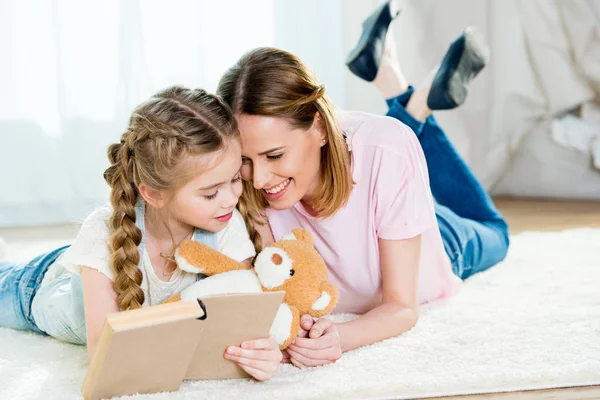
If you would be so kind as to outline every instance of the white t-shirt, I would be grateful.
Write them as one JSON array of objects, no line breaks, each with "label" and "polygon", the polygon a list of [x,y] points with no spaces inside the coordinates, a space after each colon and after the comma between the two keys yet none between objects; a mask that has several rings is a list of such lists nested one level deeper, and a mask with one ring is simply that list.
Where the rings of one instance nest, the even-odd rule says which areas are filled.
[{"label": "white t-shirt", "polygon": [[[109,233],[108,221],[112,213],[112,208],[108,205],[93,212],[83,223],[75,241],[47,271],[41,284],[41,288],[48,284],[64,273],[70,271],[80,275],[82,266],[95,269],[107,276],[110,280],[114,281],[114,276],[109,264],[110,251],[108,244]],[[144,250],[140,265],[143,276],[142,287],[145,297],[144,306],[159,304],[174,294],[178,293],[196,281],[198,275],[177,269],[168,281],[162,281],[157,277],[151,264],[148,252]],[[243,218],[238,211],[234,210],[233,216],[225,228],[217,233],[218,250],[228,256],[240,262],[255,256],[255,249],[249,237]]]}]

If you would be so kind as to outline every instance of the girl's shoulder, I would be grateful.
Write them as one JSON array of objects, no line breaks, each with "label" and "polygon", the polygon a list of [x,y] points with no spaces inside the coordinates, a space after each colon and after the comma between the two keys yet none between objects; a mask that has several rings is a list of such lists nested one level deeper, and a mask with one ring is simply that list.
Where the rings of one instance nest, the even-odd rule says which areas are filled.
[{"label": "girl's shoulder", "polygon": [[113,210],[110,204],[107,203],[97,208],[90,213],[85,219],[82,224],[82,225],[106,225],[112,214]]},{"label": "girl's shoulder", "polygon": [[86,217],[81,224],[78,234],[77,239],[80,240],[83,238],[91,238],[95,239],[102,238],[106,239],[109,231],[108,227],[108,223],[112,213],[112,207],[108,203],[97,208]]},{"label": "girl's shoulder", "polygon": [[80,275],[82,266],[98,270],[107,276],[110,280],[115,280],[109,265],[110,253],[108,245],[108,240],[110,235],[108,227],[108,221],[112,213],[112,208],[108,205],[104,205],[91,212],[83,222],[75,239],[71,245],[65,252],[59,263],[66,269]]}]

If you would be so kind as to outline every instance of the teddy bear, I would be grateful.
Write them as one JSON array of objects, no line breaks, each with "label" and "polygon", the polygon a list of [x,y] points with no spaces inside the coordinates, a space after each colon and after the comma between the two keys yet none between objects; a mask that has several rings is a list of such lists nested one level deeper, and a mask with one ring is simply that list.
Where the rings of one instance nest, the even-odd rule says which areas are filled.
[{"label": "teddy bear", "polygon": [[275,339],[281,349],[285,349],[298,334],[300,327],[300,315],[307,314],[317,318],[326,315],[336,306],[339,294],[337,288],[328,281],[328,274],[325,262],[315,249],[312,237],[309,232],[302,228],[296,228],[282,237],[279,241],[265,248],[257,255],[252,269],[201,243],[189,240],[182,243],[175,252],[175,259],[179,268],[187,272],[204,274],[208,277],[191,285],[178,294],[164,302],[182,301],[193,301],[204,296],[231,293],[254,293],[274,291],[286,291],[270,331],[270,336]]}]

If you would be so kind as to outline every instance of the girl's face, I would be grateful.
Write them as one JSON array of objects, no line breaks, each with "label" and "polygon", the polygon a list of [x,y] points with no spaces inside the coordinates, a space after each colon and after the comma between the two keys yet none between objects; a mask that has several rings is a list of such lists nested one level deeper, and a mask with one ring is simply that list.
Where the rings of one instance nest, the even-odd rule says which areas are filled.
[{"label": "girl's face", "polygon": [[256,115],[238,114],[236,118],[242,139],[242,176],[244,180],[252,181],[255,188],[262,191],[271,208],[279,210],[288,209],[301,200],[308,206],[319,191],[319,177],[321,154],[321,148],[324,144],[325,132],[319,125],[316,118],[311,127],[307,130],[296,128],[290,125],[286,119],[275,117]]},{"label": "girl's face", "polygon": [[201,166],[202,172],[176,191],[169,208],[171,216],[180,223],[214,232],[222,230],[227,224],[242,192],[242,187],[240,171],[241,163],[241,146],[238,140],[233,140],[228,143],[226,148],[208,157],[212,157],[207,167],[207,155],[191,156],[186,161],[192,165]]}]

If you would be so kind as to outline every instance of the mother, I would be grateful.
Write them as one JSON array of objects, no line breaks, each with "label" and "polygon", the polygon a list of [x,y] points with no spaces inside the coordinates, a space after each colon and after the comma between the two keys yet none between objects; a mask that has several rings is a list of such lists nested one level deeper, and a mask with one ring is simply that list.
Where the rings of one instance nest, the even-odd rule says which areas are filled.
[{"label": "mother", "polygon": [[[331,280],[340,290],[340,301],[335,311],[362,314],[357,320],[335,324],[323,318],[314,323],[308,315],[302,318],[302,327],[309,332],[308,337],[296,339],[288,350],[290,361],[300,367],[328,364],[341,357],[342,352],[398,335],[412,328],[418,321],[418,304],[446,297],[455,292],[462,279],[492,266],[504,258],[508,245],[507,225],[491,200],[430,114],[432,109],[450,108],[459,105],[446,99],[458,98],[441,71],[435,79],[416,91],[408,86],[392,53],[369,54],[367,50],[359,51],[349,62],[350,69],[360,76],[376,75],[375,83],[388,98],[388,117],[336,109],[313,73],[300,59],[289,53],[275,48],[258,48],[246,54],[223,75],[217,93],[233,108],[244,144],[242,174],[245,186],[240,206],[256,246],[267,245],[295,227],[301,226],[312,233],[316,247],[327,263]],[[467,31],[451,45],[439,71],[460,70],[457,64],[479,50]],[[385,6],[374,14],[384,28],[377,40],[385,40],[385,32],[394,15]],[[460,79],[464,85],[484,67],[463,63]],[[373,57],[375,71],[369,71],[368,63],[357,63],[356,58]]]}]

